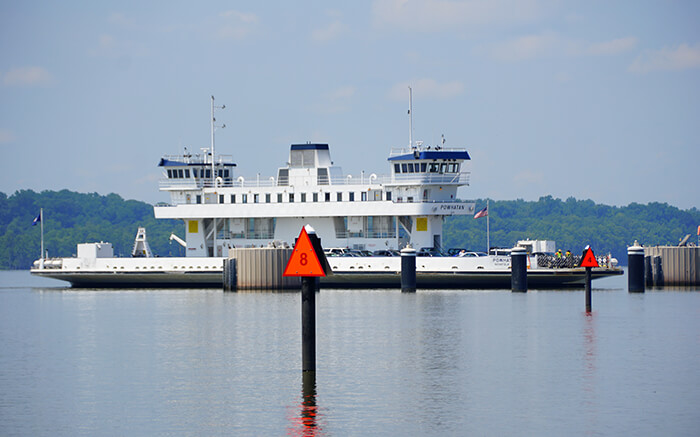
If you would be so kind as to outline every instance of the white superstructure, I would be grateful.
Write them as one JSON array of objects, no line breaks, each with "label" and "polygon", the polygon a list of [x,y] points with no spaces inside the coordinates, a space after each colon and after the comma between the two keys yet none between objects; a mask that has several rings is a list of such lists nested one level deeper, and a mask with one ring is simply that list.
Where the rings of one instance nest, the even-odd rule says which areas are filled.
[{"label": "white superstructure", "polygon": [[339,166],[333,165],[328,144],[292,144],[286,166],[279,168],[275,176],[250,178],[234,174],[235,164],[225,157],[215,159],[213,181],[209,154],[195,155],[164,156],[159,165],[164,169],[159,189],[170,192],[172,204],[155,206],[155,218],[184,220],[187,257],[226,257],[231,247],[263,247],[276,240],[292,244],[302,226],[309,224],[315,228],[325,247],[343,247],[368,250],[399,249],[409,244],[416,248],[442,248],[442,218],[451,215],[473,215],[475,204],[456,200],[458,187],[468,185],[469,175],[466,166],[469,156],[466,149],[419,147],[392,150],[389,159],[389,173],[384,175],[375,174],[345,175]]}]

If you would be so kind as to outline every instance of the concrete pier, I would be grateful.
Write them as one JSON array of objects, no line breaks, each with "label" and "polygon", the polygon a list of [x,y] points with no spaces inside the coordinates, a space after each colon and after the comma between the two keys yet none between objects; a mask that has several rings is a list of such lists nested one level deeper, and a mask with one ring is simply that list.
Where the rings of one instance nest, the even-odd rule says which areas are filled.
[{"label": "concrete pier", "polygon": [[653,246],[651,247],[644,247],[644,255],[650,259],[649,266],[651,269],[651,274],[646,277],[647,285],[650,279],[654,286],[689,286],[700,285],[700,247],[696,246]]},{"label": "concrete pier", "polygon": [[[224,261],[224,289],[230,290],[261,289],[277,290],[284,289],[301,289],[301,283],[299,277],[283,277],[285,267],[292,253],[292,248],[236,248],[229,251],[229,259]],[[236,263],[231,263],[232,259]],[[231,264],[235,265],[232,269]]]}]

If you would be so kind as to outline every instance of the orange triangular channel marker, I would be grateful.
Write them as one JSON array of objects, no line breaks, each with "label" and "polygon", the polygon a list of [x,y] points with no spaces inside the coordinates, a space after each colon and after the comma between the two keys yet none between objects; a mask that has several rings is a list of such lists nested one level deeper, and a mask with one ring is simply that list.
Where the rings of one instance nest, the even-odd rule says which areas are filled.
[{"label": "orange triangular channel marker", "polygon": [[585,254],[581,263],[581,267],[599,267],[599,265],[597,261],[591,248],[588,248]]},{"label": "orange triangular channel marker", "polygon": [[290,276],[311,277],[326,277],[325,272],[314,250],[311,241],[304,227],[297,240],[291,256],[283,274],[284,277]]}]

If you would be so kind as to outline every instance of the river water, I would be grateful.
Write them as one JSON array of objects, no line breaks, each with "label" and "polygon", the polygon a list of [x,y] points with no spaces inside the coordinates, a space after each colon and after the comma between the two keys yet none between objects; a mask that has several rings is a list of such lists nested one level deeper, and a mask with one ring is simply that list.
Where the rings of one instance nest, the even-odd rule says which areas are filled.
[{"label": "river water", "polygon": [[647,435],[700,435],[700,288],[648,290],[645,294],[628,294],[626,276],[593,281],[592,314],[585,314],[584,291],[531,291],[519,295],[506,290],[432,290],[403,295],[399,290],[322,290],[317,296],[317,373],[303,381],[301,369],[301,301],[299,293],[225,293],[216,289],[178,290],[74,290],[54,280],[31,277],[28,272],[0,272],[0,435],[55,436],[106,435],[525,435],[550,436]]}]

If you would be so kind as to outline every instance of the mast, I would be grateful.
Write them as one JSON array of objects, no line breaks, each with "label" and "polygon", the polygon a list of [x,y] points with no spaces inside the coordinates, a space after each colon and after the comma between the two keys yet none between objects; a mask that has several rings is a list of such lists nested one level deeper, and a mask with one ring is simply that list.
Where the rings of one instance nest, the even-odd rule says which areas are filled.
[{"label": "mast", "polygon": [[408,89],[409,91],[409,108],[408,112],[409,116],[409,148],[413,148],[412,134],[413,130],[412,125],[412,89],[409,85]]},{"label": "mast", "polygon": [[[215,153],[215,145],[214,134],[216,126],[215,123],[216,119],[214,113],[215,109],[225,109],[225,105],[220,106],[215,106],[214,101],[216,100],[212,94],[211,99],[211,149],[212,187],[216,189],[216,171],[215,166],[216,162]],[[214,216],[213,221],[212,255],[213,257],[217,257],[217,237],[216,237],[218,229],[217,219]],[[219,127],[226,128],[225,123]],[[214,196],[216,196],[216,192],[214,192]]]},{"label": "mast", "polygon": [[227,126],[224,124],[220,126],[214,126],[216,121],[214,113],[215,109],[225,109],[225,105],[219,106],[215,106],[214,101],[216,100],[212,94],[211,99],[211,153],[212,183],[212,187],[215,187],[216,176],[215,167],[215,161],[216,163],[215,154],[215,139],[214,135],[215,129],[217,127],[225,128]]},{"label": "mast", "polygon": [[212,187],[216,186],[215,185],[215,147],[214,132],[215,128],[214,123],[215,123],[214,110],[214,101],[215,99],[213,95],[211,97],[211,165]]}]

